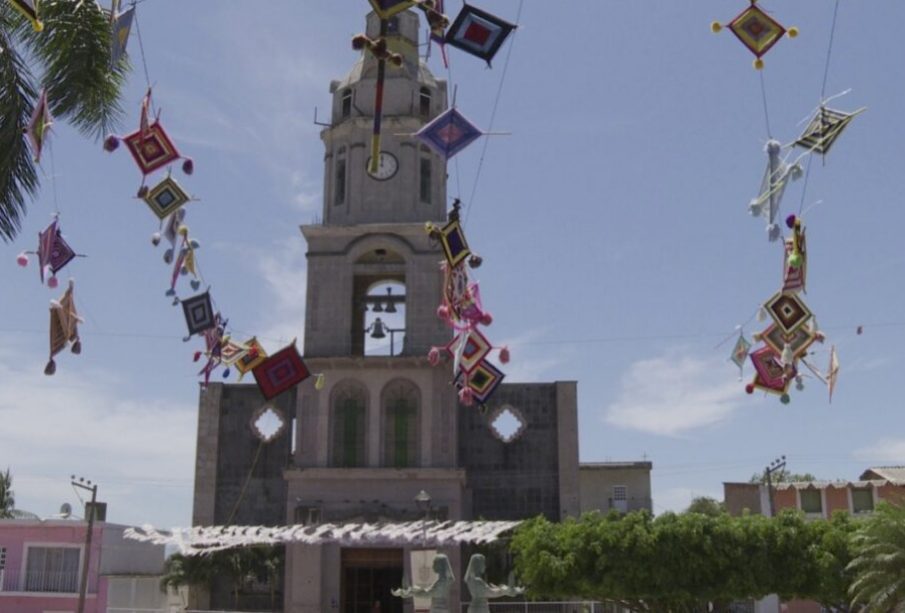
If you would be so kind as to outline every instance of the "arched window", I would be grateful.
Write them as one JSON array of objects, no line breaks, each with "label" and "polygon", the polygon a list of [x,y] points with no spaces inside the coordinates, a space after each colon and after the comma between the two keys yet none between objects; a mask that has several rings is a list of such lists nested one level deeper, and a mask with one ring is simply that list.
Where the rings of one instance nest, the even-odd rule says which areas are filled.
[{"label": "arched window", "polygon": [[387,385],[382,394],[383,423],[383,466],[398,468],[414,467],[418,465],[418,445],[420,392],[415,385],[408,381],[398,380]]},{"label": "arched window", "polygon": [[337,153],[335,172],[334,205],[340,205],[344,204],[346,197],[346,170],[345,147],[340,147]]},{"label": "arched window", "polygon": [[361,386],[352,382],[339,385],[333,394],[331,411],[332,415],[332,438],[331,465],[335,467],[361,467],[366,465],[366,413],[367,397],[366,390]]},{"label": "arched window", "polygon": [[344,119],[351,117],[352,101],[352,89],[346,89],[342,92],[341,99],[341,118]]},{"label": "arched window", "polygon": [[419,110],[422,118],[428,118],[431,113],[431,94],[429,89],[425,87],[420,88],[419,105]]}]

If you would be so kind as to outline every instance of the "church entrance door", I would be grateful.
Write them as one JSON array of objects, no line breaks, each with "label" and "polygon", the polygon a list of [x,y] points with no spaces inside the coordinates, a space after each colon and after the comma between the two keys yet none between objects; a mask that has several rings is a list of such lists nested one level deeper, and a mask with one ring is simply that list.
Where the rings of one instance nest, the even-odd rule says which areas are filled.
[{"label": "church entrance door", "polygon": [[376,549],[344,548],[341,553],[342,567],[341,587],[342,593],[342,613],[403,613],[403,600],[392,595],[391,590],[402,586],[403,574],[403,549]]}]

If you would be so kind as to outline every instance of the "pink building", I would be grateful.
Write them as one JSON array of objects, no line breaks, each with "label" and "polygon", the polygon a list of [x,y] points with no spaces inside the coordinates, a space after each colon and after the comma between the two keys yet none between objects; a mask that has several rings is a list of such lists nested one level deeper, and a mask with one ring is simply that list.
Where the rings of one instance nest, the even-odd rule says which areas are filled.
[{"label": "pink building", "polygon": [[[83,520],[0,519],[0,613],[19,613],[76,612],[81,578],[85,557],[87,522]],[[94,524],[89,561],[85,613],[106,613],[110,586],[125,577],[151,577],[162,572],[164,548],[122,539],[125,526],[99,521]]]}]

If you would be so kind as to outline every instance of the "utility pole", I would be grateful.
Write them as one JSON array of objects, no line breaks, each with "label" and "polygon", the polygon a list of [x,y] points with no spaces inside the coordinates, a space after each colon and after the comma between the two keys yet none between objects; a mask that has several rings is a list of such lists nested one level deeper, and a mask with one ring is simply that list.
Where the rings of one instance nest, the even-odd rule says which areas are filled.
[{"label": "utility pole", "polygon": [[764,469],[764,474],[766,478],[768,487],[768,493],[770,513],[770,517],[775,517],[775,505],[774,501],[772,477],[773,473],[784,470],[786,466],[786,456],[783,455],[775,459]]},{"label": "utility pole", "polygon": [[93,527],[96,510],[96,504],[97,484],[92,484],[92,482],[80,476],[76,482],[76,475],[71,475],[71,485],[91,492],[91,499],[90,506],[86,506],[88,517],[88,522],[85,543],[85,557],[81,576],[77,613],[84,613],[89,568]]}]

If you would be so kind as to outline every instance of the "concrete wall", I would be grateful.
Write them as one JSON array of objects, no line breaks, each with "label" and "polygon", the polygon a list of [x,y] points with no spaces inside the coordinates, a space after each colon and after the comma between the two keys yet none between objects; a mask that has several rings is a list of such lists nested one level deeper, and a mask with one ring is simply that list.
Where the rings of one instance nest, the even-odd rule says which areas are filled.
[{"label": "concrete wall", "polygon": [[732,483],[724,482],[724,503],[729,514],[735,516],[741,516],[746,510],[752,514],[762,514],[769,515],[769,508],[761,505],[761,489],[759,484],[745,483]]},{"label": "concrete wall", "polygon": [[151,575],[160,574],[163,569],[165,557],[165,546],[127,539],[123,536],[127,526],[112,524],[105,524],[102,539],[102,554],[100,568],[100,574],[120,574]]},{"label": "concrete wall", "polygon": [[621,510],[612,503],[614,486],[625,486],[627,497],[625,510],[629,512],[642,509],[652,510],[650,474],[653,465],[649,462],[615,462],[611,463],[600,463],[580,464],[578,473],[580,478],[580,512],[597,511],[607,513],[610,509]]},{"label": "concrete wall", "polygon": [[171,589],[167,592],[162,591],[160,587],[161,575],[140,576],[132,575],[116,575],[108,577],[107,607],[116,609],[116,613],[143,613],[169,611],[182,611],[187,602],[187,588],[183,587],[178,590]]},{"label": "concrete wall", "polygon": [[[459,407],[459,452],[461,465],[467,470],[468,486],[472,499],[470,518],[499,519],[521,519],[541,514],[556,521],[564,514],[578,514],[578,491],[577,474],[561,473],[560,445],[566,445],[562,458],[566,466],[577,465],[577,436],[567,436],[561,441],[558,428],[561,418],[568,424],[575,418],[574,394],[558,395],[558,385],[573,385],[556,383],[503,384],[494,393],[484,413],[476,407]],[[507,444],[492,434],[489,421],[495,410],[507,405],[514,406],[527,422],[525,432]],[[567,490],[561,491],[560,480],[565,474]],[[570,406],[556,404],[562,398],[569,398]],[[568,501],[566,505],[560,506],[564,494]]]}]

